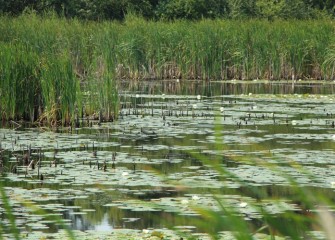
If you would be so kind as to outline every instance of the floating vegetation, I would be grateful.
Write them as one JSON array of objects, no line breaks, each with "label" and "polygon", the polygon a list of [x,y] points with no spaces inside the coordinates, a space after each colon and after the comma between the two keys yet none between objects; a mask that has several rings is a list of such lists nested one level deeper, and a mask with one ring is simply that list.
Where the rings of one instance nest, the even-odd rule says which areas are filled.
[{"label": "floating vegetation", "polygon": [[[103,238],[112,239],[128,238],[151,239],[166,238],[170,239],[191,238],[210,239],[214,237],[221,239],[264,239],[308,236],[312,239],[327,239],[325,230],[319,217],[329,213],[332,218],[335,179],[334,154],[334,104],[332,95],[266,95],[258,94],[218,95],[211,96],[197,91],[191,95],[153,94],[138,91],[132,92],[125,91],[120,93],[121,108],[119,120],[112,123],[96,121],[92,127],[85,125],[75,128],[63,127],[54,132],[14,125],[0,129],[1,180],[8,200],[0,203],[0,214],[5,216],[10,205],[20,236],[25,239],[64,238],[63,229],[72,229],[75,237],[79,239]],[[13,237],[10,229],[13,224],[4,217],[2,222],[3,236]],[[298,228],[298,232],[288,232],[287,230]],[[285,226],[285,221],[289,221],[291,226]]]},{"label": "floating vegetation", "polygon": [[215,196],[207,194],[208,195],[195,195],[182,197],[178,198],[168,198],[152,199],[151,202],[138,200],[117,201],[104,205],[107,207],[117,207],[122,209],[126,209],[137,212],[146,211],[157,211],[174,212],[180,215],[191,216],[201,216],[199,209],[213,210],[217,212],[222,211],[219,201],[221,201],[228,208],[232,208],[236,210],[236,214],[242,214],[250,218],[262,218],[262,211],[265,211],[269,214],[281,214],[287,211],[299,211],[300,209],[294,204],[281,201],[271,200],[265,200],[257,204],[255,199],[248,198],[236,195]]}]

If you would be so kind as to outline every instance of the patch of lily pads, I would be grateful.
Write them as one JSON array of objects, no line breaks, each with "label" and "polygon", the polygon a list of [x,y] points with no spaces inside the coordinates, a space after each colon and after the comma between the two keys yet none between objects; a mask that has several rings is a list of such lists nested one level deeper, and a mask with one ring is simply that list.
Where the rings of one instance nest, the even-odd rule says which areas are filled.
[{"label": "patch of lily pads", "polygon": [[[39,172],[44,176],[43,183],[46,184],[59,184],[63,186],[70,186],[68,185],[76,186],[95,185],[118,186],[125,186],[129,187],[138,186],[152,186],[167,187],[171,185],[164,181],[164,177],[145,170],[138,170],[134,171],[124,167],[118,167],[114,169],[109,165],[106,171],[103,170],[103,163],[99,163],[95,162],[91,163],[86,162],[86,164],[66,164],[55,167],[45,166],[41,168]],[[18,182],[39,183],[43,182],[37,178],[37,169],[28,171],[29,175],[20,174],[20,175],[11,173],[7,175],[7,179]],[[100,191],[99,189],[95,189],[95,191]]]},{"label": "patch of lily pads", "polygon": [[86,148],[94,146],[98,148],[114,146],[119,146],[119,143],[113,142],[109,142],[95,141],[88,135],[64,133],[57,133],[49,131],[28,130],[26,131],[6,129],[0,129],[0,136],[1,148],[5,150],[14,151],[12,152],[27,150],[31,147],[33,150],[42,149],[42,150],[49,149],[53,149],[62,150],[86,147]]},{"label": "patch of lily pads", "polygon": [[[96,231],[92,230],[84,231],[73,231],[73,234],[76,239],[90,240],[91,239],[107,239],[112,240],[127,239],[150,240],[171,239],[169,240],[191,239],[195,239],[210,240],[214,237],[205,233],[201,233],[187,232],[180,230],[172,230],[164,228],[160,228],[158,229],[145,229],[141,230],[131,229],[114,229],[110,231]],[[62,230],[57,233],[51,233],[35,232],[27,234],[23,233],[22,235],[25,239],[29,240],[42,239],[51,239],[60,240],[69,238],[69,233]],[[227,232],[221,232],[214,238],[221,240],[237,240],[238,233],[231,232],[225,231]],[[257,240],[272,240],[271,236],[266,234],[260,233],[255,233],[252,237],[252,239]],[[284,237],[276,237],[277,240],[284,240]],[[319,239],[325,239],[324,237]]]},{"label": "patch of lily pads", "polygon": [[247,183],[247,185],[259,186],[272,185],[280,185],[289,186],[292,184],[298,184],[301,186],[313,187],[326,188],[332,188],[335,177],[335,168],[333,167],[323,168],[325,167],[310,166],[306,166],[302,167],[295,164],[297,163],[292,163],[292,166],[277,166],[273,165],[263,166],[259,166],[242,164],[235,168],[227,168],[228,171],[235,176],[232,180],[237,179],[242,182]]},{"label": "patch of lily pads", "polygon": [[180,185],[185,186],[189,188],[195,188],[214,189],[225,188],[223,187],[230,188],[239,188],[240,186],[241,185],[237,182],[233,181],[227,181],[219,180],[220,175],[218,172],[210,170],[196,169],[191,169],[192,171],[179,172],[175,173],[169,175],[168,178],[171,182],[177,184],[175,185]]},{"label": "patch of lily pads", "polygon": [[[222,213],[219,201],[244,220],[262,219],[264,213],[276,216],[287,212],[300,211],[300,207],[284,198],[258,200],[242,195],[209,194],[209,192],[220,193],[222,189],[238,190],[242,187],[292,186],[293,181],[302,187],[313,187],[327,189],[335,187],[334,133],[334,96],[302,94],[291,95],[255,94],[211,96],[152,95],[143,93],[126,93],[121,95],[131,107],[122,109],[119,120],[112,123],[96,123],[76,129],[61,129],[60,134],[42,129],[0,129],[0,151],[6,151],[10,165],[4,168],[17,171],[7,171],[3,176],[13,187],[5,187],[17,219],[17,224],[25,239],[65,239],[67,233],[62,230],[48,234],[49,224],[57,224],[53,217],[60,218],[67,216],[63,224],[70,224],[73,217],[81,217],[89,223],[89,215],[96,212],[89,203],[97,204],[107,209],[114,208],[124,212],[138,213],[134,216],[122,216],[123,222],[134,224],[134,229],[119,229],[109,225],[110,231],[73,231],[78,239],[178,239],[188,234],[197,239],[212,239],[207,233],[197,233],[197,226],[176,226],[172,229],[135,229],[146,212],[162,212],[199,219],[203,209]],[[36,165],[35,169],[18,163],[28,149],[32,149],[31,159],[38,160],[42,156],[40,168]],[[219,239],[237,239],[233,232],[218,232]],[[267,234],[258,233],[253,235],[253,239],[272,239]],[[36,215],[33,210],[34,206],[48,213],[44,216]],[[315,239],[324,239],[322,232],[309,232]],[[224,160],[218,165],[225,174],[211,165],[211,161]],[[113,195],[111,201],[99,197]],[[29,187],[14,187],[24,183]],[[9,226],[9,221],[4,219],[5,226]],[[202,156],[204,162],[196,156]],[[2,205],[1,214],[5,211]],[[97,199],[92,201],[94,195]]]},{"label": "patch of lily pads", "polygon": [[298,206],[288,201],[266,199],[259,202],[252,198],[236,195],[218,195],[206,194],[200,195],[192,194],[188,194],[182,197],[165,197],[157,199],[153,199],[150,201],[146,201],[138,199],[131,199],[119,201],[114,201],[103,206],[109,207],[115,207],[136,212],[155,212],[160,211],[176,213],[183,216],[200,216],[203,210],[218,212],[223,212],[222,205],[225,206],[225,211],[229,211],[233,214],[239,215],[246,219],[261,219],[264,213],[275,215],[291,211],[299,211],[300,209]]}]

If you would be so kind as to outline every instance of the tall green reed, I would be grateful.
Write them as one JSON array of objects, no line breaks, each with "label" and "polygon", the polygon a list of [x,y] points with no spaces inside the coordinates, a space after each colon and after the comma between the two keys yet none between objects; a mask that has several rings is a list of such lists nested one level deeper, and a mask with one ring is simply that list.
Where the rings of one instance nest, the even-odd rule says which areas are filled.
[{"label": "tall green reed", "polygon": [[1,47],[0,54],[0,88],[1,104],[0,108],[2,116],[7,119],[24,118],[29,118],[33,120],[35,117],[35,107],[39,98],[38,94],[40,90],[40,86],[38,82],[38,68],[36,67],[38,64],[38,56],[33,52],[31,52],[29,48],[21,44],[12,44],[14,43],[6,44],[0,43]]},{"label": "tall green reed", "polygon": [[[0,36],[2,64],[2,89],[8,89],[7,93],[3,90],[1,110],[5,118],[14,118],[37,119],[46,109],[50,113],[56,109],[57,114],[47,118],[60,120],[65,124],[73,119],[74,109],[81,109],[81,104],[92,113],[98,111],[117,116],[117,79],[162,79],[173,78],[217,80],[240,79],[268,79],[272,80],[285,79],[333,79],[334,75],[326,57],[332,47],[334,26],[331,22],[325,20],[309,21],[279,21],[270,22],[262,20],[231,21],[221,20],[203,20],[196,22],[183,21],[167,22],[153,22],[131,15],[127,16],[124,22],[89,22],[59,18],[52,14],[41,17],[30,13],[14,18],[2,16],[0,26]],[[81,98],[82,93],[92,92],[92,97]],[[18,83],[17,87],[25,90],[14,90],[12,83]],[[94,95],[99,96],[99,105],[95,100]],[[15,71],[9,70],[11,65]],[[34,87],[23,88],[27,85]],[[50,93],[46,92],[50,86]],[[13,97],[9,98],[9,92]]]},{"label": "tall green reed", "polygon": [[[115,81],[110,80],[108,88],[104,88],[105,83],[101,83],[100,75],[95,74],[98,70],[93,67],[97,61],[95,53],[99,49],[97,42],[93,42],[94,30],[89,23],[85,24],[75,20],[59,19],[52,15],[44,18],[32,14],[13,19],[2,16],[4,22],[11,25],[12,32],[7,31],[6,23],[0,25],[0,31],[9,32],[9,36],[0,36],[0,44],[3,46],[0,51],[1,63],[0,76],[3,80],[1,84],[1,111],[3,119],[22,119],[46,123],[70,125],[81,113],[83,104],[95,105],[95,98],[90,102],[83,102],[82,93],[87,91],[89,76],[96,82],[100,81],[99,88],[95,89],[93,94],[99,93],[101,89],[107,89],[111,92],[102,96],[102,101],[108,102],[108,108],[104,109],[111,116],[117,117],[117,98]],[[109,68],[107,77],[113,77],[114,68]],[[101,108],[107,107],[106,103]]]},{"label": "tall green reed", "polygon": [[118,64],[122,64],[129,71],[128,78],[132,78],[131,72],[138,72],[142,78],[146,77],[148,66],[155,66],[150,68],[155,70],[149,75],[158,78],[171,78],[176,77],[206,79],[272,79],[313,78],[318,79],[326,77],[326,73],[320,69],[324,59],[324,54],[333,40],[333,27],[331,23],[324,21],[293,21],[289,22],[283,21],[270,22],[257,20],[241,21],[203,20],[199,22],[176,21],[172,23],[160,22],[147,22],[141,25],[134,22],[126,22],[124,26],[120,26],[120,44],[115,46],[122,51],[124,58],[118,60]]},{"label": "tall green reed", "polygon": [[41,79],[40,77],[43,103],[43,117],[45,117],[48,122],[56,122],[57,120],[61,120],[63,124],[68,125],[74,121],[76,110],[78,115],[82,104],[81,99],[81,95],[79,81],[75,77],[71,61],[66,54],[62,53],[58,55],[49,56],[45,56],[46,62],[42,62],[41,73]]},{"label": "tall green reed", "polygon": [[[0,228],[0,233],[8,232],[11,233],[14,238],[14,239],[19,240],[20,238],[19,230],[18,229],[16,225],[16,219],[14,215],[13,216],[12,205],[11,207],[9,198],[6,193],[4,188],[1,183],[0,190],[0,194],[1,198],[0,198],[5,210],[6,215],[6,219],[10,220],[9,221],[9,230],[6,231],[6,226],[1,221]],[[0,234],[0,237],[3,238],[2,234]]]}]

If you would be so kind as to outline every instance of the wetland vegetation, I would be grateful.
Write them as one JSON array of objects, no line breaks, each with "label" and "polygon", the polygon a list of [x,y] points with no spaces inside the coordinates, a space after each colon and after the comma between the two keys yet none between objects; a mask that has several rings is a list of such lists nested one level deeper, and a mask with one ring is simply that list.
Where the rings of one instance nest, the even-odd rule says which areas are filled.
[{"label": "wetland vegetation", "polygon": [[147,21],[130,14],[123,23],[115,22],[91,22],[67,19],[54,16],[41,17],[33,13],[28,13],[15,18],[2,16],[0,24],[0,42],[1,46],[0,57],[0,109],[3,120],[22,120],[46,124],[79,125],[78,119],[85,115],[101,121],[111,121],[118,117],[118,99],[116,80],[170,79],[223,80],[237,79],[242,80],[267,79],[272,80],[327,79],[334,80],[334,24],[328,20],[310,21],[279,21],[271,22],[260,20],[236,21],[215,20],[164,22]]},{"label": "wetland vegetation", "polygon": [[[11,11],[18,1],[0,2],[0,11],[12,14],[0,16],[0,109],[1,117],[0,140],[0,239],[264,239],[333,239],[335,186],[334,148],[335,144],[334,24],[331,20],[331,8],[328,2],[320,5],[317,1],[209,1],[216,6],[216,12],[205,4],[197,5],[200,1],[140,1],[149,7],[145,11],[130,0],[122,1],[122,6],[111,0],[118,18],[101,10],[107,1],[91,5],[88,12],[87,0],[71,2],[57,1],[25,1],[30,9],[18,8],[18,12]],[[186,11],[192,2],[203,15],[201,19],[198,11]],[[295,10],[297,17],[287,17],[289,12]],[[44,6],[49,6],[54,12],[45,12]]]},{"label": "wetland vegetation", "polygon": [[5,221],[1,222],[2,236],[26,239],[72,238],[137,239],[331,239],[334,231],[325,224],[333,220],[334,198],[334,97],[335,85],[330,82],[297,82],[293,87],[291,82],[254,81],[249,83],[234,81],[227,82],[173,81],[143,81],[139,84],[127,81],[120,84],[119,89],[121,107],[118,121],[100,123],[94,120],[92,126],[82,126],[78,128],[59,127],[57,132],[26,126],[7,125],[0,129],[3,186],[1,211]]}]

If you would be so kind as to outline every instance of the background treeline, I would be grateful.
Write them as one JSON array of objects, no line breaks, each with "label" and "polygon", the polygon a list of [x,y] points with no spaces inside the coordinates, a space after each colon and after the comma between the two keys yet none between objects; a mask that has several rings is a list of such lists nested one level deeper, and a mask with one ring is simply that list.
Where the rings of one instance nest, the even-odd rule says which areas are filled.
[{"label": "background treeline", "polygon": [[123,20],[126,15],[130,12],[142,16],[147,19],[158,20],[189,19],[194,20],[204,18],[217,18],[234,19],[249,18],[282,19],[311,19],[320,18],[328,16],[334,16],[334,12],[335,0],[9,0],[0,0],[0,13],[12,15],[18,15],[27,10],[33,10],[40,14],[51,10],[62,16],[94,20],[104,20],[108,19],[117,20]]}]

